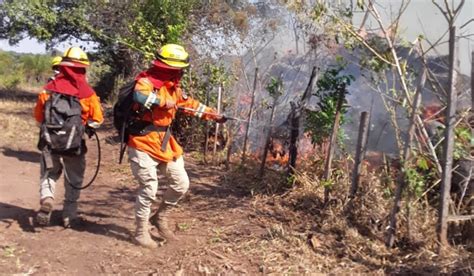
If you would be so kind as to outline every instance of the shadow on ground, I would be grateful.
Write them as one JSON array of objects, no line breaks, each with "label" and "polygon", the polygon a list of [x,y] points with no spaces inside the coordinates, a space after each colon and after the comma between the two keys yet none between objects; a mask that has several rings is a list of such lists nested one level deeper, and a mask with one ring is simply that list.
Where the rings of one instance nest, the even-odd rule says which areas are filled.
[{"label": "shadow on ground", "polygon": [[35,101],[37,97],[37,94],[29,91],[23,90],[13,89],[0,89],[0,99],[11,99],[20,100],[31,101]]},{"label": "shadow on ground", "polygon": [[39,163],[40,161],[41,154],[39,152],[33,151],[18,150],[14,150],[8,147],[1,147],[0,150],[3,154],[4,156],[17,158],[18,160],[22,161],[35,163]]},{"label": "shadow on ground", "polygon": [[[44,227],[35,224],[34,219],[36,215],[36,211],[32,209],[28,209],[21,207],[5,203],[0,203],[0,222],[5,223],[7,229],[13,226],[15,220],[24,232],[36,233],[38,229],[53,227],[62,226],[62,210],[54,210],[51,215],[50,224]],[[82,219],[80,222],[72,226],[72,230],[82,232],[86,232],[98,235],[101,235],[114,238],[120,240],[129,242],[131,234],[129,229],[118,225],[114,223],[102,223],[89,220],[84,217],[96,218],[96,213],[80,213]]]},{"label": "shadow on ground", "polygon": [[0,202],[0,222],[3,222],[7,224],[6,228],[10,228],[15,220],[24,232],[35,232],[34,227],[30,219],[35,215],[35,211],[31,209],[27,209],[22,207]]}]

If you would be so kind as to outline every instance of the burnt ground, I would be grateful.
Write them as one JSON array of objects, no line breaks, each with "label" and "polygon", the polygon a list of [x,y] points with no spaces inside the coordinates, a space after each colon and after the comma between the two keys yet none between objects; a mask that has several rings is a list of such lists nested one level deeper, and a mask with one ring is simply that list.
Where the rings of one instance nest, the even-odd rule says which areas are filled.
[{"label": "burnt ground", "polygon": [[[81,194],[79,210],[84,222],[75,228],[63,229],[60,219],[64,188],[62,180],[58,181],[52,225],[47,227],[36,227],[32,220],[39,205],[39,153],[35,148],[37,129],[31,115],[31,109],[34,103],[34,96],[22,93],[21,97],[0,96],[0,265],[2,274],[81,274],[85,275],[104,274],[156,274],[160,275],[211,274],[271,274],[332,273],[425,273],[434,274],[457,271],[463,274],[471,272],[472,255],[464,255],[459,260],[439,262],[429,250],[405,251],[385,249],[379,238],[361,235],[361,231],[343,224],[338,228],[342,218],[334,216],[324,222],[329,228],[321,224],[319,228],[313,224],[319,211],[309,213],[317,203],[309,193],[304,200],[304,204],[297,208],[288,202],[281,204],[279,198],[255,193],[248,186],[258,182],[235,170],[228,173],[223,167],[204,165],[190,154],[185,156],[186,165],[191,181],[190,191],[175,210],[172,217],[179,241],[174,243],[163,243],[157,234],[156,229],[152,229],[153,238],[160,243],[160,247],[154,250],[138,247],[131,242],[134,226],[133,208],[137,185],[132,176],[127,162],[118,165],[118,145],[113,142],[114,131],[107,126],[99,131],[102,148],[102,166],[95,183]],[[88,163],[95,164],[97,153],[93,143],[89,142]],[[86,179],[90,179],[94,169],[94,165],[88,165]],[[166,179],[162,179],[160,193],[166,186]],[[276,183],[266,183],[270,186]]]}]

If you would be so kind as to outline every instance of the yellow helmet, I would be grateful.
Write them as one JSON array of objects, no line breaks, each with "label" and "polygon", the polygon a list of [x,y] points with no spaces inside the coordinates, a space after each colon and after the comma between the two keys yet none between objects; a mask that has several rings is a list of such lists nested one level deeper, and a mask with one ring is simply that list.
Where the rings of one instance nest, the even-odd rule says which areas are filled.
[{"label": "yellow helmet", "polygon": [[61,65],[75,67],[86,67],[90,65],[90,63],[86,53],[80,48],[78,47],[69,47],[64,53],[62,59]]},{"label": "yellow helmet", "polygon": [[189,66],[189,55],[182,46],[175,44],[166,44],[159,49],[157,55],[157,59],[168,65],[172,67],[179,68],[185,68]]},{"label": "yellow helmet", "polygon": [[61,62],[62,61],[62,57],[58,56],[57,56],[53,58],[51,63],[52,65],[52,67],[58,66]]}]

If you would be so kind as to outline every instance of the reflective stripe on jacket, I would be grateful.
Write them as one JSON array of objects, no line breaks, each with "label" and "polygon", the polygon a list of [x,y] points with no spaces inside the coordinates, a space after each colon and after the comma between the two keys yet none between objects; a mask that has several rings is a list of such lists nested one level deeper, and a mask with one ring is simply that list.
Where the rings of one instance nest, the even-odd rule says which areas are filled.
[{"label": "reflective stripe on jacket", "polygon": [[[134,97],[135,101],[148,106],[151,112],[144,113],[143,120],[152,122],[155,126],[162,127],[169,127],[176,115],[177,110],[173,108],[169,109],[164,107],[167,101],[174,101],[178,107],[184,107],[203,112],[216,114],[215,110],[204,105],[198,101],[187,96],[183,92],[180,88],[176,88],[172,82],[166,82],[158,91],[154,88],[152,83],[146,78],[140,78],[135,85],[135,93]],[[142,136],[136,136],[130,135],[128,145],[141,151],[145,152],[155,159],[166,162],[172,161],[183,154],[183,149],[172,135],[170,138],[165,151],[161,151],[162,143],[165,133],[154,131]],[[199,117],[205,120],[215,120],[217,115],[206,114],[189,111],[183,111],[186,115]]]}]

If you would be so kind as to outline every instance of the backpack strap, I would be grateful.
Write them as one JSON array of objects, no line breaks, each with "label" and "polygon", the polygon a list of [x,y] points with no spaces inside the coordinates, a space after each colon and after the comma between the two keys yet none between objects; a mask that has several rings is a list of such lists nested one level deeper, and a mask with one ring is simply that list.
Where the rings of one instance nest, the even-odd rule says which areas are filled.
[{"label": "backpack strap", "polygon": [[166,132],[162,142],[161,150],[163,153],[166,149],[168,143],[171,137],[171,129],[168,125],[168,127],[166,127]]}]

